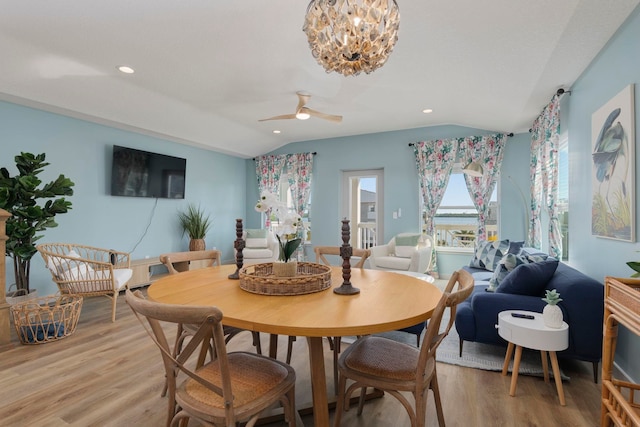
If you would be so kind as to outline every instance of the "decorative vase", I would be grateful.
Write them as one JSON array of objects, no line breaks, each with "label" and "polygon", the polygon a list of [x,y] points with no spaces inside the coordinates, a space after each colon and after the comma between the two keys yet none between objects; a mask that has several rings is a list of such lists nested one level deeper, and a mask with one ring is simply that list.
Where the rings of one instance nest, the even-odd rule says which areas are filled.
[{"label": "decorative vase", "polygon": [[291,261],[287,262],[274,262],[272,268],[273,274],[277,277],[293,277],[297,275],[297,261]]},{"label": "decorative vase", "polygon": [[205,240],[203,239],[191,239],[189,245],[189,250],[192,251],[201,251],[205,250],[206,246]]},{"label": "decorative vase", "polygon": [[561,328],[563,323],[563,315],[562,311],[559,306],[555,305],[548,304],[544,307],[542,315],[545,326],[552,328]]}]

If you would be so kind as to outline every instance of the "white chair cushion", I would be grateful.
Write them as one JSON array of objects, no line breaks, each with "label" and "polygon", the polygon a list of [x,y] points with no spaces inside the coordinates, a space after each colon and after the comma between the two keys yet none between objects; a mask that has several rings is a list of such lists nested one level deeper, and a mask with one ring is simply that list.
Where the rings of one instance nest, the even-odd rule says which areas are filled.
[{"label": "white chair cushion", "polygon": [[75,267],[69,269],[60,273],[62,277],[65,281],[84,280],[94,275],[94,270],[90,265],[86,264],[82,264]]},{"label": "white chair cushion", "polygon": [[418,246],[395,246],[395,254],[397,257],[406,258],[411,258],[411,257],[416,250]]},{"label": "white chair cushion", "polygon": [[245,243],[246,248],[257,249],[266,249],[268,246],[267,238],[263,238],[246,238]]},{"label": "white chair cushion", "polygon": [[377,257],[375,261],[378,267],[388,269],[401,270],[405,271],[409,269],[411,262],[411,258],[406,258],[387,256]]},{"label": "white chair cushion", "polygon": [[273,255],[273,251],[265,248],[263,249],[244,248],[246,249],[243,249],[243,257],[246,258],[253,258],[251,259],[260,258],[271,258]]},{"label": "white chair cushion", "polygon": [[114,269],[113,271],[115,286],[118,290],[125,286],[127,282],[131,279],[133,270],[128,268],[122,268],[118,269]]}]

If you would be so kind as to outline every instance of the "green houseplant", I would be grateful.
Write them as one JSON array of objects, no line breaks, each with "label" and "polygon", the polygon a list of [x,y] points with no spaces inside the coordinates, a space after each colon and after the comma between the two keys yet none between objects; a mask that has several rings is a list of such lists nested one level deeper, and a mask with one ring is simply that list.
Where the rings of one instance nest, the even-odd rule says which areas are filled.
[{"label": "green houseplant", "polygon": [[[13,215],[7,220],[6,227],[7,240],[6,247],[6,255],[13,259],[15,278],[17,290],[13,296],[25,295],[30,292],[30,261],[37,251],[35,244],[43,235],[37,233],[58,225],[54,219],[55,215],[66,213],[71,207],[71,202],[60,196],[73,196],[73,182],[61,174],[55,180],[43,185],[38,176],[49,163],[45,162],[45,153],[37,155],[23,152],[14,158],[19,173],[13,177],[5,167],[0,168],[0,207]],[[47,200],[42,204],[38,203],[42,200]]]},{"label": "green houseplant", "polygon": [[204,211],[200,207],[193,204],[189,204],[186,210],[178,213],[179,221],[183,231],[183,235],[186,234],[190,237],[189,250],[193,251],[200,250],[205,250],[206,244],[204,239],[212,224],[209,215],[205,215]]}]

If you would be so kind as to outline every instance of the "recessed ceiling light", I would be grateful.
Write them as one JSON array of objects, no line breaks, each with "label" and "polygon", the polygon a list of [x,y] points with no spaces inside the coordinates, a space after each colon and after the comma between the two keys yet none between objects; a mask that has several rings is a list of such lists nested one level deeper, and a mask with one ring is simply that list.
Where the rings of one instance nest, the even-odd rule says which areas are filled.
[{"label": "recessed ceiling light", "polygon": [[426,114],[432,113],[434,111],[431,109],[424,109],[422,112]]},{"label": "recessed ceiling light", "polygon": [[117,68],[120,72],[128,74],[132,74],[136,71],[134,69],[128,66],[118,66]]},{"label": "recessed ceiling light", "polygon": [[273,133],[275,134],[279,134],[282,132],[279,130],[273,130]]}]

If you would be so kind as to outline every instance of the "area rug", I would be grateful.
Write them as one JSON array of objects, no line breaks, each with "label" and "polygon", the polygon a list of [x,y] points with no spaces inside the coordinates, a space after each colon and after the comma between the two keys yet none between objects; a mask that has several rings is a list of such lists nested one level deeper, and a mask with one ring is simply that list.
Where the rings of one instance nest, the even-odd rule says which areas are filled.
[{"label": "area rug", "polygon": [[[506,351],[506,347],[473,342],[464,341],[462,356],[459,356],[459,337],[454,325],[437,350],[436,355],[437,362],[466,367],[491,371],[502,371]],[[523,349],[519,371],[519,375],[526,375],[543,377],[543,372],[540,352],[527,349]],[[379,335],[415,346],[415,335],[402,332],[395,331],[384,333]],[[561,378],[565,381],[571,379],[560,370]],[[448,320],[448,313],[444,313],[446,317],[442,321],[443,326]],[[549,376],[553,379],[553,373],[549,362]],[[513,359],[509,367],[509,373],[513,369]]]}]

